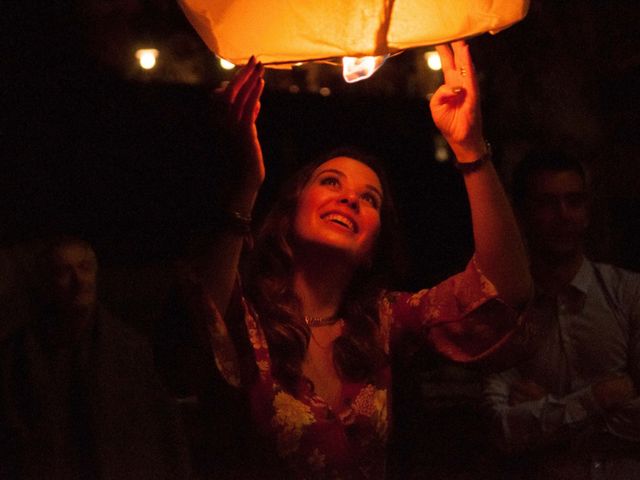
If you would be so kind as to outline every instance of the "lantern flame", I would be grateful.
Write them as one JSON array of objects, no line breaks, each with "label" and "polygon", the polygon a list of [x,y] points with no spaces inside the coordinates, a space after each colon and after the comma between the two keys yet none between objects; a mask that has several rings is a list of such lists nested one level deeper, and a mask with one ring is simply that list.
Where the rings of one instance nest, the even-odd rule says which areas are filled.
[{"label": "lantern flame", "polygon": [[226,70],[231,70],[235,68],[235,64],[223,58],[219,58],[219,63],[221,67],[222,68]]},{"label": "lantern flame", "polygon": [[370,77],[384,64],[389,55],[385,55],[381,56],[349,57],[343,57],[343,77],[346,82],[352,83],[366,79]]}]

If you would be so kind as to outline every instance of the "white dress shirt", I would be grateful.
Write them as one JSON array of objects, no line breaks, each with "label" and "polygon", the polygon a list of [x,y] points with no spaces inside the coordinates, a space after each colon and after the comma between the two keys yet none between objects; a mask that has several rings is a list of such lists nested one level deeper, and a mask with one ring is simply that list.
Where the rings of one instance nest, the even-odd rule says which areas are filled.
[{"label": "white dress shirt", "polygon": [[[563,438],[576,438],[594,433],[606,432],[617,438],[627,440],[640,447],[640,396],[634,398],[616,411],[605,411],[600,408],[593,395],[591,385],[611,375],[625,373],[633,379],[636,389],[640,391],[640,275],[606,264],[600,264],[584,259],[580,269],[568,287],[555,297],[537,295],[532,306],[535,317],[545,324],[545,336],[534,355],[513,369],[486,377],[483,391],[484,399],[501,431],[503,444],[509,450],[523,450],[557,441]],[[547,390],[547,395],[538,400],[509,405],[510,385],[517,379],[530,379]]]}]

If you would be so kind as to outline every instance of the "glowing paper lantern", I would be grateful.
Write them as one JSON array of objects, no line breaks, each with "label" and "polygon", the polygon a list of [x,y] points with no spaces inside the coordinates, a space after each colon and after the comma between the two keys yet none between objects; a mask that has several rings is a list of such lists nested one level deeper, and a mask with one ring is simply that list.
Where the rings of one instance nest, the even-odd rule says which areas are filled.
[{"label": "glowing paper lantern", "polygon": [[525,17],[528,9],[528,0],[268,0],[179,0],[187,17],[209,48],[218,56],[236,64],[245,64],[252,54],[267,66],[290,66],[298,62],[330,61],[344,57],[384,57],[412,47],[433,45],[489,32],[494,33],[508,27]]}]

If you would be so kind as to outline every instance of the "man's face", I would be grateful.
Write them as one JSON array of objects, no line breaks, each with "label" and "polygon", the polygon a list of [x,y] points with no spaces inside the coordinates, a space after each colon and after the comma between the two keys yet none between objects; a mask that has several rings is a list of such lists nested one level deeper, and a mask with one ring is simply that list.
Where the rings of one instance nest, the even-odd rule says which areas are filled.
[{"label": "man's face", "polygon": [[89,246],[82,244],[67,244],[54,249],[51,259],[51,298],[55,307],[60,310],[71,313],[78,313],[86,311],[92,308],[96,302],[96,291],[97,261],[95,253]]},{"label": "man's face", "polygon": [[568,257],[581,252],[585,234],[589,222],[588,201],[585,183],[582,178],[577,172],[569,171],[543,171],[534,175],[529,181],[528,192],[521,217],[522,224],[530,246],[533,251],[542,255],[548,255],[559,259]]}]

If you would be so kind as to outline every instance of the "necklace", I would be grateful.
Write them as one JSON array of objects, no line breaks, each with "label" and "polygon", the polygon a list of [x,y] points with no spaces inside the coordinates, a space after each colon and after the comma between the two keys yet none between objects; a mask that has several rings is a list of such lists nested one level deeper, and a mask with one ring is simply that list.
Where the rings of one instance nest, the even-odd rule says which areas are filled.
[{"label": "necklace", "polygon": [[305,321],[309,327],[319,327],[323,326],[332,325],[336,323],[342,319],[338,315],[334,314],[334,315],[323,317],[304,316]]}]

